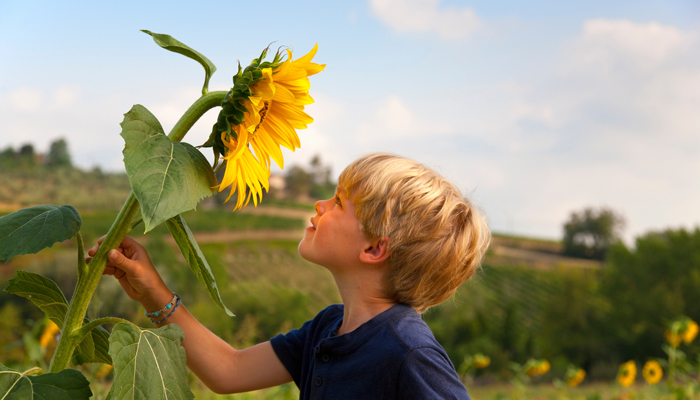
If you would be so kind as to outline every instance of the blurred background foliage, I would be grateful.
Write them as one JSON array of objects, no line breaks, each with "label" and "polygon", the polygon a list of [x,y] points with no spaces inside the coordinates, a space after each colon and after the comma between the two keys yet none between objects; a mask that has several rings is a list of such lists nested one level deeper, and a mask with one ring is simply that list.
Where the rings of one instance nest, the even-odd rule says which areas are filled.
[{"label": "blurred background foliage", "polygon": [[[587,371],[587,380],[613,380],[621,363],[631,359],[642,363],[652,357],[665,358],[661,345],[666,324],[680,314],[700,321],[700,229],[679,229],[643,234],[630,247],[618,239],[624,218],[609,209],[588,209],[575,212],[564,224],[563,242],[496,235],[483,268],[449,300],[423,314],[424,318],[457,367],[470,354],[481,353],[491,358],[490,367],[476,371],[475,382],[487,383],[512,378],[509,362],[523,363],[532,357],[550,360],[553,369],[547,379],[563,376],[571,363]],[[202,323],[236,347],[248,346],[300,326],[326,306],[341,301],[329,272],[300,258],[296,249],[313,208],[313,199],[332,196],[334,185],[330,180],[331,170],[317,156],[309,166],[295,166],[285,170],[284,183],[257,208],[248,207],[233,214],[229,205],[221,206],[223,193],[200,207],[200,211],[184,214],[215,274],[224,302],[237,316],[229,319],[211,300],[193,276],[164,227],[159,227],[147,236],[133,233],[145,246],[168,285],[182,295],[183,302]],[[73,204],[81,212],[87,247],[106,232],[130,189],[125,175],[82,170],[72,167],[66,143],[51,146],[52,155],[35,155],[30,145],[0,152],[0,214],[36,204]],[[25,299],[0,292],[0,363],[15,369],[32,364],[31,340],[37,341],[46,322],[41,312]],[[74,240],[58,244],[38,254],[14,257],[8,264],[0,264],[0,286],[5,287],[17,268],[42,274],[56,281],[69,299],[76,280],[76,244]],[[127,297],[113,278],[107,276],[98,288],[87,317],[111,315],[123,317],[145,327],[151,326],[139,306]],[[567,237],[575,230],[591,237],[602,233],[603,239],[575,239],[576,253],[566,246]],[[688,348],[690,354],[700,353],[697,341]],[[295,390],[283,387],[284,396],[294,397]],[[602,261],[583,260],[572,256],[597,259]]]}]

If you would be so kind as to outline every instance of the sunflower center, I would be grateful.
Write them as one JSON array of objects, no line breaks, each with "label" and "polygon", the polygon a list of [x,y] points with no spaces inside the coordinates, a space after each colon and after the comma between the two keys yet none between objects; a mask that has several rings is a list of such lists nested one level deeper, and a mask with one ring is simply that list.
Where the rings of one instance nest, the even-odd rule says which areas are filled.
[{"label": "sunflower center", "polygon": [[252,134],[253,135],[257,132],[263,123],[264,122],[269,110],[270,104],[271,101],[267,100],[266,100],[262,109],[259,111],[260,121],[256,126]]}]

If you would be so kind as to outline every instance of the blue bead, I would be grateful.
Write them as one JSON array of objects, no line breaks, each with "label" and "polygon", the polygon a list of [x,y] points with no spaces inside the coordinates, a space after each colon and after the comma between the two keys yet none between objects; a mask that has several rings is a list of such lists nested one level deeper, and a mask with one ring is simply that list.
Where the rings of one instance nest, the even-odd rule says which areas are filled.
[{"label": "blue bead", "polygon": [[148,312],[145,312],[144,315],[147,316],[148,316]]},{"label": "blue bead", "polygon": [[167,309],[170,309],[171,307],[171,306],[169,303],[167,306]]},{"label": "blue bead", "polygon": [[154,316],[158,316],[159,315],[157,311],[156,313],[155,311]]}]

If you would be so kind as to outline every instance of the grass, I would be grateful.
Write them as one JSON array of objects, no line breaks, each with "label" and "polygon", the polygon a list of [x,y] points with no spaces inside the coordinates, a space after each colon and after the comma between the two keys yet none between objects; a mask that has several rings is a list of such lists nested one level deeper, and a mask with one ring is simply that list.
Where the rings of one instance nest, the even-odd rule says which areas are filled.
[{"label": "grass", "polygon": [[[498,384],[483,386],[476,386],[469,388],[470,398],[482,400],[518,400],[522,399],[535,400],[662,400],[676,400],[675,394],[667,390],[663,384],[651,385],[639,382],[627,388],[623,387],[616,383],[595,382],[571,388],[565,386],[559,387],[552,384],[542,384],[525,387],[520,391],[512,384]],[[687,400],[695,400],[700,399],[697,395]]]}]

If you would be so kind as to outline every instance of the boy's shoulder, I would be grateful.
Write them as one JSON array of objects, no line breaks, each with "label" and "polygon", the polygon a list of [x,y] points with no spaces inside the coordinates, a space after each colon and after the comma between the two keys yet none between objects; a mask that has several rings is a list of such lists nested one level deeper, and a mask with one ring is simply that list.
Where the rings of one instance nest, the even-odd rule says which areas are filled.
[{"label": "boy's shoulder", "polygon": [[468,399],[465,388],[460,382],[449,358],[419,314],[412,307],[398,303],[351,332],[341,335],[335,333],[342,322],[343,305],[333,305],[323,310],[298,330],[294,330],[286,335],[279,335],[271,340],[274,350],[300,389],[304,399],[314,397],[313,393],[323,393],[318,397],[343,399],[372,398],[398,399],[449,398]]},{"label": "boy's shoulder", "polygon": [[[418,313],[410,306],[399,303],[368,321],[356,330],[340,337],[334,337],[333,332],[320,333],[321,340],[332,338],[331,342],[344,350],[352,351],[361,346],[370,344],[372,342],[378,342],[388,350],[393,347],[395,352],[405,354],[413,350],[423,348],[431,348],[441,352],[445,352],[435,338],[431,330]],[[335,304],[321,311],[311,322],[317,329],[326,330],[337,329],[342,321],[343,312],[344,308],[342,304]]]}]

